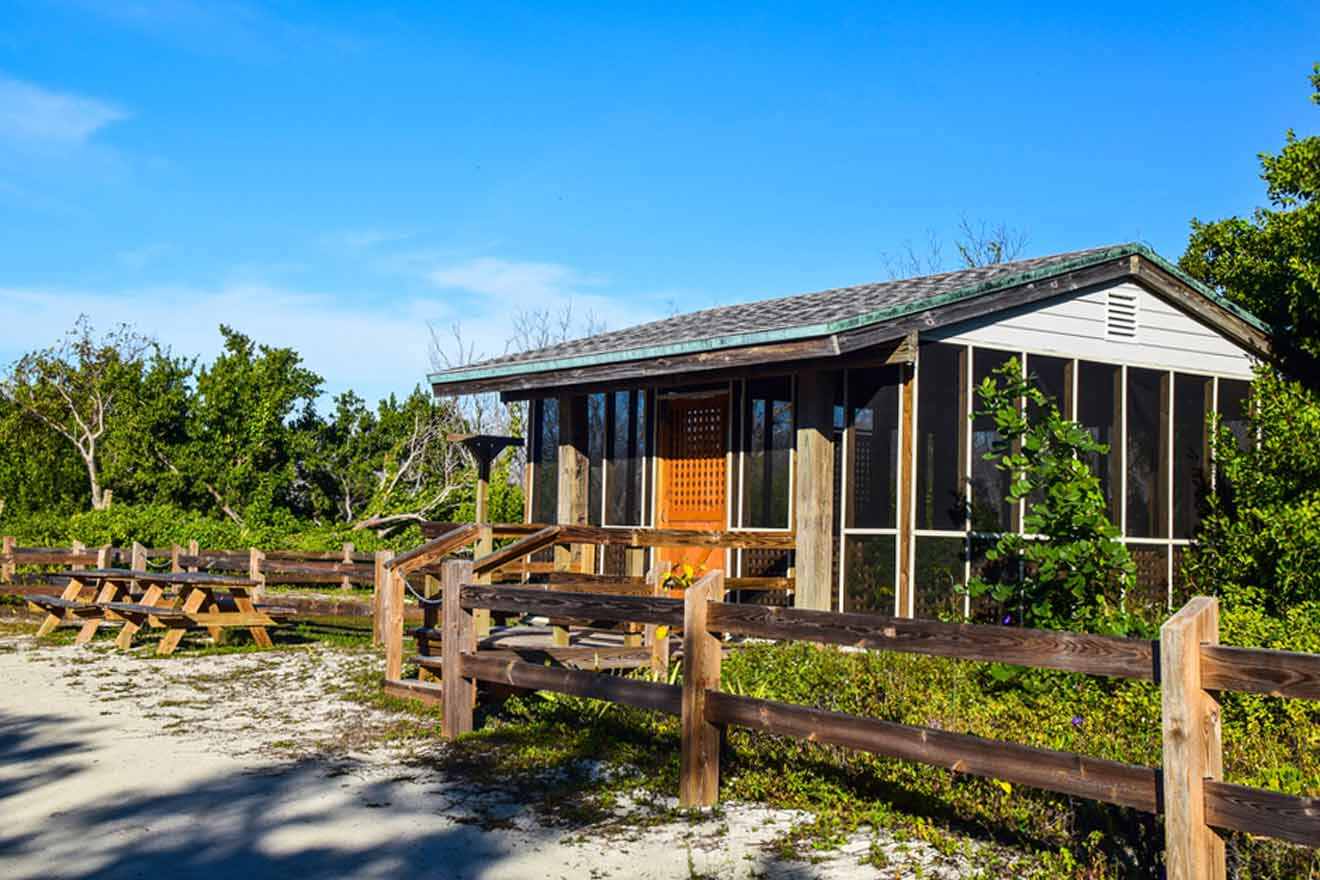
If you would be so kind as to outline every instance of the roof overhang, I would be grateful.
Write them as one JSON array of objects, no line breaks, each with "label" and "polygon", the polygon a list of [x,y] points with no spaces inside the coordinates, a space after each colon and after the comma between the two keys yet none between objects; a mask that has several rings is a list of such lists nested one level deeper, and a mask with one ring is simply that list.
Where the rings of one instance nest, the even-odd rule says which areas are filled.
[{"label": "roof overhang", "polygon": [[436,396],[500,391],[508,399],[524,398],[567,387],[692,378],[786,362],[827,362],[876,348],[888,362],[904,359],[905,343],[915,334],[993,314],[1006,309],[1123,281],[1137,282],[1261,358],[1271,357],[1270,333],[1262,323],[1142,245],[1129,245],[1100,252],[1072,262],[972,286],[907,305],[874,311],[833,322],[615,351],[475,365],[428,376]]}]

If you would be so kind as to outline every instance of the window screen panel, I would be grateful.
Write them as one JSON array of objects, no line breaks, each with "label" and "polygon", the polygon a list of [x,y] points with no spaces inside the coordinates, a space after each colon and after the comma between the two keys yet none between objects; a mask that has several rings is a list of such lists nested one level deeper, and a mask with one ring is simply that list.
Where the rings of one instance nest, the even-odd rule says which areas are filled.
[{"label": "window screen panel", "polygon": [[965,526],[965,502],[963,496],[963,438],[967,427],[965,385],[965,347],[935,342],[921,347],[918,362],[917,423],[916,528],[932,530],[963,530]]},{"label": "window screen panel", "polygon": [[897,471],[901,370],[897,367],[852,370],[849,375],[849,408],[852,424],[851,447],[849,451],[849,491],[847,524],[849,528],[895,528],[897,519]]}]

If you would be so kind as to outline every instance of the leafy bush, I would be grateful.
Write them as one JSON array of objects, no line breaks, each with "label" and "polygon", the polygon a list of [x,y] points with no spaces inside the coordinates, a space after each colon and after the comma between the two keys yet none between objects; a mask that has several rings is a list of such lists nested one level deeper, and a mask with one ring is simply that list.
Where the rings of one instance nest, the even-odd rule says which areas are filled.
[{"label": "leafy bush", "polygon": [[1110,519],[1100,480],[1086,463],[1091,456],[1109,451],[1078,423],[1062,417],[1056,403],[1023,374],[1018,358],[1010,358],[977,388],[983,409],[975,415],[993,417],[998,436],[985,458],[1012,476],[1008,504],[1028,501],[1024,523],[1026,535],[1006,532],[985,553],[1000,573],[1021,574],[1017,577],[1002,576],[994,582],[979,576],[970,581],[967,589],[975,598],[989,594],[1000,604],[1012,601],[1024,607],[1024,623],[1035,627],[1084,630],[1120,634],[1136,628],[1136,621],[1123,611],[1123,597],[1134,581],[1136,567]]}]

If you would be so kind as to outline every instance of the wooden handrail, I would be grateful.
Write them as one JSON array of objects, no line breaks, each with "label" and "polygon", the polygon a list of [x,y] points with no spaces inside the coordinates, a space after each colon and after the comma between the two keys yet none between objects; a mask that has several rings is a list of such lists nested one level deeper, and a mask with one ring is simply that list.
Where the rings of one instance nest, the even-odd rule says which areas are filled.
[{"label": "wooden handrail", "polygon": [[508,563],[537,551],[549,545],[557,542],[563,527],[557,526],[549,526],[524,537],[505,547],[484,556],[474,561],[474,572],[479,575],[488,573]]},{"label": "wooden handrail", "polygon": [[410,551],[400,554],[388,563],[387,567],[402,574],[406,574],[418,567],[450,553],[457,549],[475,541],[480,533],[480,526],[470,524],[458,527]]}]

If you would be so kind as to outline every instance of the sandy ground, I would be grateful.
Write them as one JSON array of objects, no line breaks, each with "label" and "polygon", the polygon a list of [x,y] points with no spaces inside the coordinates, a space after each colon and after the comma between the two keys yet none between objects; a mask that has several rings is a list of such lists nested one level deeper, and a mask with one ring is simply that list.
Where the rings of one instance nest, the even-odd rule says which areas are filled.
[{"label": "sandy ground", "polygon": [[[814,863],[777,861],[766,846],[803,816],[732,803],[704,820],[628,821],[639,814],[639,804],[622,804],[613,820],[592,825],[550,823],[518,800],[517,779],[492,788],[430,768],[412,751],[380,745],[393,717],[345,700],[343,682],[372,655],[327,647],[156,660],[118,654],[104,642],[85,648],[39,645],[25,635],[0,637],[0,878],[234,877],[243,880],[296,877],[577,878],[792,878],[959,877],[965,864],[920,842],[896,840],[881,830],[868,831]],[[889,865],[880,870],[860,862],[875,847],[885,852]]]}]

